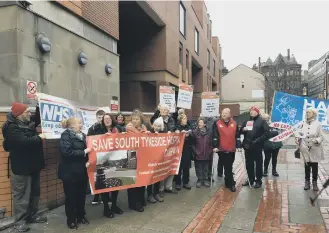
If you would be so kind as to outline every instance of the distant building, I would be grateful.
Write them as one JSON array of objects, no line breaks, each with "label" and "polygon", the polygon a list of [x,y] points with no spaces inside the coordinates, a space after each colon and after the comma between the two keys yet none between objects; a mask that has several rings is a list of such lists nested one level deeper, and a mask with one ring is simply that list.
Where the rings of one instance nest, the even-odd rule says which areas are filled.
[{"label": "distant building", "polygon": [[326,77],[326,71],[327,70],[328,73],[328,68],[326,70],[326,59],[328,57],[329,53],[329,52],[327,52],[321,57],[317,60],[313,60],[309,62],[307,85],[308,96],[316,98],[320,98],[322,99],[327,97],[326,94],[326,90],[329,89],[325,87],[326,85],[325,79]]},{"label": "distant building", "polygon": [[302,91],[301,78],[302,73],[301,69],[302,65],[297,62],[295,56],[290,54],[290,49],[287,50],[287,56],[284,56],[280,53],[273,62],[269,57],[265,63],[261,63],[259,58],[259,71],[264,74],[266,83],[265,86],[265,94],[266,92],[265,98],[266,108],[267,112],[271,112],[271,108],[274,91],[280,91],[296,95],[302,95]]},{"label": "distant building", "polygon": [[264,113],[264,82],[265,84],[264,76],[260,73],[247,66],[243,64],[240,64],[228,73],[227,75],[223,76],[221,81],[222,85],[221,94],[222,102],[222,106],[234,105],[239,106],[239,114],[241,114],[249,111],[250,107],[254,105],[258,105],[260,107],[261,113]]}]

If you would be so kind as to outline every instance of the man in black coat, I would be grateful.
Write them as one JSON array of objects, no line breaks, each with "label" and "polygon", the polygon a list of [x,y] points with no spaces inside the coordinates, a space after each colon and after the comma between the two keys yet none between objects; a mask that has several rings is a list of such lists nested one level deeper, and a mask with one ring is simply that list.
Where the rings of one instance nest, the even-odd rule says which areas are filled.
[{"label": "man in black coat", "polygon": [[31,121],[31,114],[27,105],[20,103],[13,103],[11,111],[7,116],[7,121],[3,128],[3,134],[5,142],[5,148],[9,153],[11,164],[12,175],[10,175],[13,195],[13,206],[15,217],[15,229],[20,232],[25,232],[30,229],[27,223],[43,223],[47,221],[46,217],[37,214],[40,195],[40,171],[44,168],[45,164],[43,152],[43,146],[42,139],[46,139],[44,134],[38,135],[36,128],[40,123],[40,116],[39,109],[37,106],[34,122]]},{"label": "man in black coat", "polygon": [[[245,122],[242,126],[241,130],[243,135],[244,135],[244,139],[242,145],[245,151],[246,167],[249,179],[249,183],[247,180],[242,186],[248,186],[250,181],[250,185],[254,185],[254,188],[260,188],[262,185],[262,177],[263,173],[262,169],[263,165],[263,159],[262,152],[264,145],[264,141],[268,139],[269,135],[269,127],[266,121],[265,121],[259,116],[260,111],[258,106],[253,106],[250,110],[250,120]],[[255,177],[255,163],[256,165],[256,180]]]}]

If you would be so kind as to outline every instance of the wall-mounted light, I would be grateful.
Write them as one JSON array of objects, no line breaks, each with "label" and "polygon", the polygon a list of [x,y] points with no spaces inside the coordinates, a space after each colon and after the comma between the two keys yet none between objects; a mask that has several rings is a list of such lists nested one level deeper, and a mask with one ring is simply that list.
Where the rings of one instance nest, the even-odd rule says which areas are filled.
[{"label": "wall-mounted light", "polygon": [[112,72],[112,68],[110,64],[106,64],[105,66],[105,70],[106,74],[111,74]]},{"label": "wall-mounted light", "polygon": [[43,34],[39,34],[37,37],[37,38],[36,42],[41,53],[47,53],[51,51],[51,43],[49,39],[50,38],[48,38]]},{"label": "wall-mounted light", "polygon": [[86,53],[82,52],[80,52],[78,56],[78,63],[83,66],[87,64],[88,58]]}]

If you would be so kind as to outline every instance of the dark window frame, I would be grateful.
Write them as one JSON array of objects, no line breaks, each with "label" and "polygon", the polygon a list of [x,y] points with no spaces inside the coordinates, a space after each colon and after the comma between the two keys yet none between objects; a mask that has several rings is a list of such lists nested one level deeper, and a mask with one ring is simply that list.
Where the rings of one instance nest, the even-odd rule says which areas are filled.
[{"label": "dark window frame", "polygon": [[179,43],[179,62],[182,66],[183,62],[183,45],[180,41]]},{"label": "dark window frame", "polygon": [[210,65],[211,61],[210,63],[211,58],[209,49],[207,49],[207,67],[209,71],[210,69]]},{"label": "dark window frame", "polygon": [[[179,30],[182,36],[184,36],[186,39],[186,9],[183,3],[180,0],[179,15]],[[184,23],[183,21],[184,32],[181,31],[181,7],[184,11]]]},{"label": "dark window frame", "polygon": [[[197,55],[199,55],[200,48],[199,45],[199,37],[200,35],[198,30],[195,26],[194,31],[194,50]],[[196,36],[197,34],[197,38]]]}]

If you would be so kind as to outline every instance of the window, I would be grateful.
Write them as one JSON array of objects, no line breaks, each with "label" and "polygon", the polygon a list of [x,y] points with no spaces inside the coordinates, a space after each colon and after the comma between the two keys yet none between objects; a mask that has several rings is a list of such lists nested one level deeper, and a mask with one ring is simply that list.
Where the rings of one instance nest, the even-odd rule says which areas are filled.
[{"label": "window", "polygon": [[215,76],[216,72],[216,64],[214,59],[213,61],[213,76]]},{"label": "window", "polygon": [[186,50],[186,70],[190,69],[189,68],[189,52],[190,51]]},{"label": "window", "polygon": [[207,50],[207,68],[210,69],[210,52],[211,51]]},{"label": "window", "polygon": [[194,38],[194,48],[196,53],[199,54],[199,33],[197,29],[195,27]]},{"label": "window", "polygon": [[179,27],[180,33],[184,36],[186,36],[186,10],[181,1],[180,3],[180,8],[179,23]]},{"label": "window", "polygon": [[180,41],[179,46],[179,63],[182,64],[183,64],[183,45]]}]

